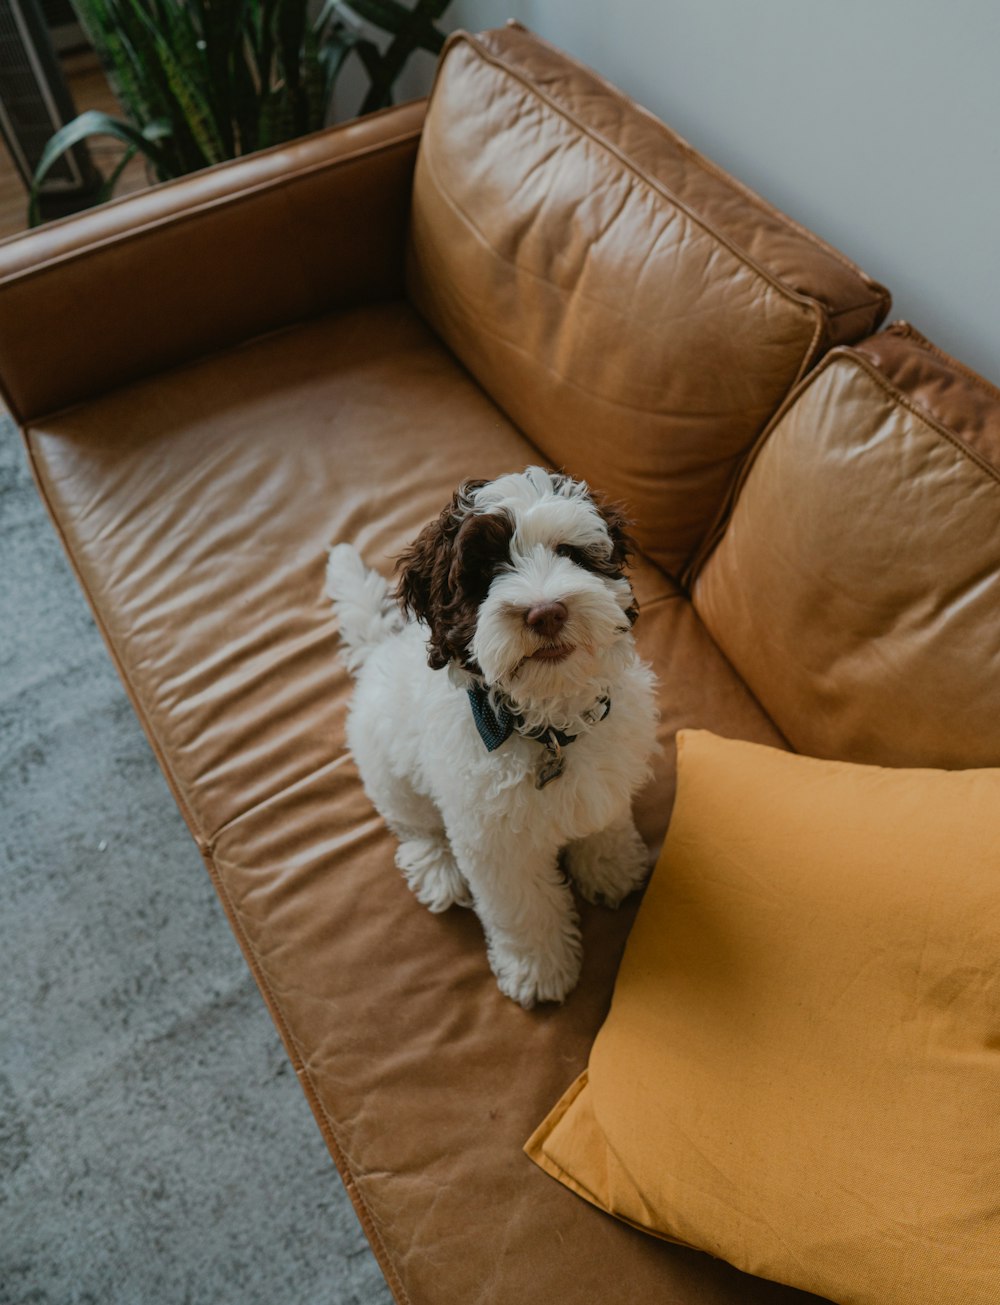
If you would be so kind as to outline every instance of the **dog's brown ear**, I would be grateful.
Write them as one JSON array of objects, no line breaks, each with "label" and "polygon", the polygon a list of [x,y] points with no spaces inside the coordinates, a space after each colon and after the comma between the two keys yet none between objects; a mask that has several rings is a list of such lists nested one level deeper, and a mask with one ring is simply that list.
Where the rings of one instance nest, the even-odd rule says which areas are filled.
[{"label": "dog's brown ear", "polygon": [[506,511],[468,514],[455,537],[449,581],[453,603],[479,603],[485,596],[498,565],[508,560],[510,542],[514,532],[514,522]]},{"label": "dog's brown ear", "polygon": [[592,501],[605,523],[612,546],[612,552],[610,560],[618,570],[624,571],[637,549],[629,528],[633,524],[620,504],[607,501],[600,496],[592,494]]},{"label": "dog's brown ear", "polygon": [[[591,497],[595,507],[604,520],[612,546],[612,552],[608,564],[624,576],[629,562],[637,551],[637,546],[630,532],[630,527],[633,523],[620,504],[608,501],[592,493]],[[630,624],[634,626],[639,614],[638,604],[633,595],[632,602],[625,614]]]},{"label": "dog's brown ear", "polygon": [[397,581],[395,597],[405,612],[429,626],[428,662],[432,669],[443,669],[455,654],[449,639],[449,622],[446,615],[453,602],[452,580],[456,539],[466,515],[469,496],[486,482],[482,479],[463,482],[436,520],[429,523],[396,561]]}]

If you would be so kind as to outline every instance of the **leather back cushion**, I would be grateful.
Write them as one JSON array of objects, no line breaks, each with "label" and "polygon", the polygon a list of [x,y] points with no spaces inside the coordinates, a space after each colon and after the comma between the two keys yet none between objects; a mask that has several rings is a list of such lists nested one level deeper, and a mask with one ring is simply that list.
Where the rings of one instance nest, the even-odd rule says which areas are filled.
[{"label": "leather back cushion", "polygon": [[515,25],[477,38],[458,33],[443,56],[418,156],[409,247],[408,289],[418,308],[500,406],[549,459],[624,502],[638,522],[637,536],[646,552],[669,571],[679,571],[713,521],[740,460],[800,375],[831,345],[872,331],[887,310],[888,295],[834,251],[749,193],[608,84]]},{"label": "leather back cushion", "polygon": [[833,352],[778,418],[747,469],[725,532],[694,585],[695,606],[723,651],[794,749],[818,756],[905,766],[994,766],[1000,764],[1000,392],[936,349],[910,327],[900,324],[856,347]]}]

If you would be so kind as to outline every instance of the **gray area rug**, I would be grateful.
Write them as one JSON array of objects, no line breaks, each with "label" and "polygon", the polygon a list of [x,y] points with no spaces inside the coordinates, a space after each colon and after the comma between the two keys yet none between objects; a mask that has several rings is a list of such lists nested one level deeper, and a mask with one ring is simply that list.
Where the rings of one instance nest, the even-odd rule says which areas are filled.
[{"label": "gray area rug", "polygon": [[214,894],[205,869],[148,747],[35,491],[17,433],[5,419],[0,427],[0,1145],[0,1301],[5,1305],[155,1305],[160,1302],[193,1305],[388,1305],[392,1301],[275,1031]]}]

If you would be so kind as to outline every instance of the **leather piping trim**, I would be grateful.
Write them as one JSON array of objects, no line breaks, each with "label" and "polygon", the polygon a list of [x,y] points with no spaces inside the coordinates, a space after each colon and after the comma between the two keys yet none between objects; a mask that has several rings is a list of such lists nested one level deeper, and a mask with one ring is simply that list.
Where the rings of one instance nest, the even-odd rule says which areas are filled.
[{"label": "leather piping trim", "polygon": [[974,463],[994,481],[1000,485],[1000,471],[997,467],[915,400],[892,383],[871,360],[849,346],[844,346],[831,353],[831,360],[835,362],[839,356],[849,359],[870,375],[873,380],[901,406],[909,411]]},{"label": "leather piping trim", "polygon": [[908,340],[959,373],[977,388],[983,391],[991,398],[1000,403],[1000,388],[933,343],[908,321],[898,320],[885,327],[884,334]]},{"label": "leather piping trim", "polygon": [[865,307],[882,305],[881,321],[891,306],[891,292],[869,275],[840,250],[772,204],[693,146],[654,114],[604,78],[599,73],[569,56],[522,24],[512,21],[510,25],[529,34],[533,39],[563,59],[567,59],[584,70],[604,87],[613,98],[652,123],[659,133],[698,163],[700,167],[768,216],[776,219],[793,230],[811,244],[836,260],[875,292],[875,298],[834,311],[828,310],[831,316],[838,316]]},{"label": "leather piping trim", "polygon": [[[793,385],[809,370],[821,350],[820,346],[827,331],[829,315],[825,305],[816,298],[791,289],[672,193],[668,187],[641,168],[615,144],[586,123],[527,78],[523,73],[492,53],[468,32],[455,32],[449,39],[439,61],[435,85],[451,49],[463,42],[477,53],[482,60],[504,73],[543,103],[553,112],[614,157],[629,172],[650,189],[665,199],[791,303],[816,319],[813,334],[794,380]],[[620,96],[626,103],[631,104],[627,97]]]},{"label": "leather piping trim", "polygon": [[[891,294],[886,287],[875,281],[847,256],[806,227],[797,222],[692,146],[660,119],[594,70],[572,58],[516,20],[510,20],[508,26],[525,33],[561,60],[580,68],[602,86],[609,96],[632,112],[640,115],[652,125],[658,133],[692,159],[704,170],[759,210],[789,228],[809,243],[837,261],[874,292],[874,298],[833,310],[816,296],[782,287],[789,293],[820,305],[828,316],[835,317],[870,307],[881,307],[881,312],[875,324],[881,322],[891,306]],[[451,45],[464,41],[477,50],[486,60],[503,67],[554,106],[558,102],[500,57],[491,53],[476,36],[466,31],[456,31],[448,40],[439,61],[438,74]],[[583,130],[623,157],[619,149],[577,118],[572,110],[559,106],[563,116],[572,120]],[[663,191],[681,208],[687,208],[660,183]],[[721,240],[726,239],[702,220],[702,224]],[[754,261],[734,246],[748,264],[757,267]],[[641,171],[632,163],[632,168],[638,175]]]}]

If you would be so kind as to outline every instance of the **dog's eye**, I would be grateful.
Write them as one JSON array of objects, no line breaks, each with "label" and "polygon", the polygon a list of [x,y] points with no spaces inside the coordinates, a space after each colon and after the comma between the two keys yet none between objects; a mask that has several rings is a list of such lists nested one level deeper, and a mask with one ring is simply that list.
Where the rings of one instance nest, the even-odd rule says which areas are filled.
[{"label": "dog's eye", "polygon": [[586,559],[586,555],[582,549],[571,544],[565,543],[558,545],[555,549],[556,555],[566,558],[579,565],[585,564]]},{"label": "dog's eye", "polygon": [[563,543],[557,546],[554,551],[560,556],[566,558],[578,566],[597,575],[612,579],[622,579],[622,573],[614,564],[609,557],[602,557],[598,553],[582,547],[567,543]]}]

